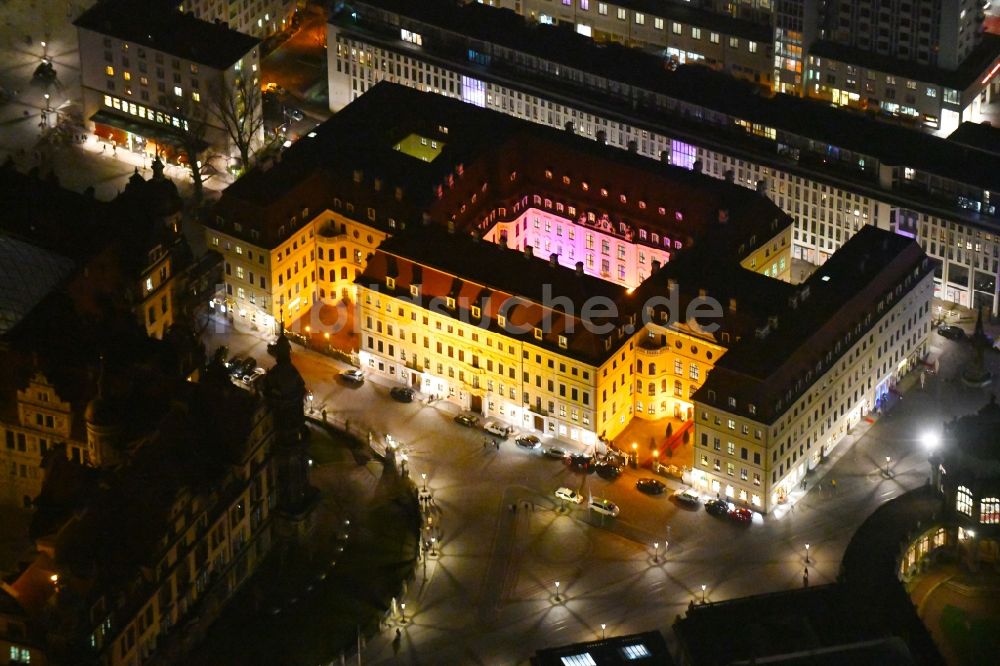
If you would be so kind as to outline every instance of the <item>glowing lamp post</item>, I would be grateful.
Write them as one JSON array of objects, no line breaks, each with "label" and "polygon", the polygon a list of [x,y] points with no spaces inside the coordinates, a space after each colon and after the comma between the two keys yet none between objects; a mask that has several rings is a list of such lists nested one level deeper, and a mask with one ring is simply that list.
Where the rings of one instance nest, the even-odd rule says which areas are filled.
[{"label": "glowing lamp post", "polygon": [[603,641],[606,637],[606,624],[602,622],[601,626],[602,632],[602,639]]},{"label": "glowing lamp post", "polygon": [[885,474],[887,477],[891,475],[890,468],[891,457],[886,455],[885,460]]},{"label": "glowing lamp post", "polygon": [[560,581],[555,581],[554,585],[555,587],[556,594],[555,595],[555,599],[558,603],[561,599],[560,594]]},{"label": "glowing lamp post", "polygon": [[637,465],[637,451],[638,447],[637,443],[633,442],[632,445],[632,462],[633,466]]},{"label": "glowing lamp post", "polygon": [[658,554],[659,550],[659,543],[655,541],[654,546],[654,562],[659,563],[659,558]]},{"label": "glowing lamp post", "polygon": [[704,584],[701,585],[702,597],[702,603],[705,604],[706,602],[706,592],[707,586]]},{"label": "glowing lamp post", "polygon": [[940,438],[935,432],[924,432],[920,438],[921,442],[928,455],[928,460],[931,467],[931,483],[936,493],[940,491],[940,478],[941,462],[937,452],[940,445]]},{"label": "glowing lamp post", "polygon": [[806,542],[805,547],[805,560],[806,564],[810,564],[810,558],[809,554],[810,550],[810,544]]},{"label": "glowing lamp post", "polygon": [[427,477],[426,473],[422,473],[421,475],[423,482],[423,491],[427,493]]}]

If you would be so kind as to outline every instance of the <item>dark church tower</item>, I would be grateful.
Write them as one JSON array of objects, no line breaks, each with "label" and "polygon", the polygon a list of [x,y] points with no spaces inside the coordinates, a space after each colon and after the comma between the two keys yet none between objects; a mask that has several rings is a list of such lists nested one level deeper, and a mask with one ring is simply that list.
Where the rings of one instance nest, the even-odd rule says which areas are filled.
[{"label": "dark church tower", "polygon": [[274,438],[272,447],[277,499],[276,511],[279,524],[279,536],[296,538],[310,529],[312,511],[318,501],[317,490],[309,484],[308,430],[305,425],[304,408],[303,403],[306,392],[304,380],[291,362],[291,350],[282,325],[282,331],[277,341],[267,351],[276,359],[276,365],[268,371],[264,379],[262,392],[272,415]]}]

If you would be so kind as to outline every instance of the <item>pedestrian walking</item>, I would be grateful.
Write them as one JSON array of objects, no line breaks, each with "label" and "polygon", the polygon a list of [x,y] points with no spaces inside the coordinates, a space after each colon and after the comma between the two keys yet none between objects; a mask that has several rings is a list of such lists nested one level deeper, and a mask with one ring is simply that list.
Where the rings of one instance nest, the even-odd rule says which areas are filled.
[{"label": "pedestrian walking", "polygon": [[809,581],[809,577],[808,568],[804,568],[803,579],[803,587],[808,587]]},{"label": "pedestrian walking", "polygon": [[494,439],[493,441],[493,445],[496,450],[499,450],[499,443],[498,441]]}]

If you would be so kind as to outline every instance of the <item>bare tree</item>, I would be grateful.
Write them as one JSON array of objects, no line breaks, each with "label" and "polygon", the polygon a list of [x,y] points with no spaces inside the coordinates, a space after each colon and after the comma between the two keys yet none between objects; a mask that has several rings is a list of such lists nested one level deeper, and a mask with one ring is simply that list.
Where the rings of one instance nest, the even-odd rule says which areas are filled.
[{"label": "bare tree", "polygon": [[187,97],[183,102],[174,109],[179,122],[179,127],[171,126],[170,131],[177,140],[178,146],[185,156],[191,174],[194,187],[194,196],[196,201],[200,201],[203,196],[203,183],[208,177],[202,174],[201,158],[206,149],[204,138],[207,130],[206,113],[200,104],[191,102]]},{"label": "bare tree", "polygon": [[239,151],[241,162],[241,171],[249,168],[251,154],[255,153],[260,143],[260,137],[263,127],[262,100],[261,91],[252,78],[241,76],[235,80],[232,87],[216,84],[210,89],[210,97],[209,112],[225,129],[230,139]]}]

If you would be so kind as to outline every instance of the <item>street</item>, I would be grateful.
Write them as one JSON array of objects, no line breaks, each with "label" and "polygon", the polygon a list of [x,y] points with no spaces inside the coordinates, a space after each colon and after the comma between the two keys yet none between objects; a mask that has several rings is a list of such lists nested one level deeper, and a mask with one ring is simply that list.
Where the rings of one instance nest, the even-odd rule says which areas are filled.
[{"label": "street", "polygon": [[[444,401],[398,404],[387,395],[391,386],[370,375],[360,387],[335,378],[348,365],[297,347],[293,359],[313,393],[313,410],[369,428],[377,438],[390,433],[408,455],[411,477],[422,488],[422,474],[441,514],[426,536],[435,535],[435,554],[418,565],[417,581],[408,594],[403,646],[413,661],[432,663],[509,663],[527,658],[535,648],[597,638],[603,622],[609,635],[659,629],[672,641],[671,623],[692,602],[711,601],[801,586],[809,543],[809,584],[829,583],[836,578],[844,548],[857,526],[881,503],[926,482],[930,468],[918,442],[921,431],[939,426],[944,418],[973,411],[988,400],[987,390],[966,388],[955,377],[972,350],[932,332],[933,355],[940,359],[940,374],[927,376],[925,389],[919,389],[919,372],[906,378],[901,399],[875,423],[859,426],[808,479],[807,491],[790,507],[742,526],[675,503],[668,494],[682,482],[666,479],[668,493],[649,497],[635,490],[636,478],[652,476],[648,470],[627,469],[614,482],[573,471],[562,462],[544,457],[541,449],[526,451],[507,439],[498,450],[483,445],[485,432],[453,423],[458,408]],[[253,356],[267,368],[266,340],[216,324],[207,347],[227,343],[231,353]],[[585,504],[565,506],[552,495],[560,485],[612,500],[622,508],[618,519],[589,515]],[[364,655],[369,662],[393,661],[390,631],[369,644]],[[990,352],[988,362],[1000,371],[999,355]]]}]

